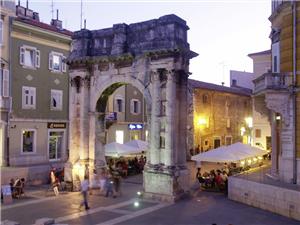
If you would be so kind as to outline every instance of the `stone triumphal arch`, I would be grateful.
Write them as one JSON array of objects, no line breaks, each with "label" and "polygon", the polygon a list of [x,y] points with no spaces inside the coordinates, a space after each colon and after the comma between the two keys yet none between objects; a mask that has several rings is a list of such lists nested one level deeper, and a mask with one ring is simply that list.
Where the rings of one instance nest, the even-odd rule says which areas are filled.
[{"label": "stone triumphal arch", "polygon": [[[130,84],[136,87],[143,94],[147,107],[148,126],[150,130],[150,147],[144,172],[144,191],[146,196],[170,200],[176,199],[186,188],[187,181],[186,152],[187,112],[187,84],[189,72],[189,60],[197,55],[190,50],[187,40],[187,33],[188,27],[185,21],[174,15],[168,15],[153,20],[132,24],[116,24],[111,28],[89,31],[91,30],[83,29],[74,33],[71,53],[68,59],[70,79],[70,152],[70,158],[66,168],[72,171],[69,178],[76,181],[81,167],[92,169],[105,166],[104,148],[105,140],[103,136],[105,128],[102,124],[104,111],[100,104],[106,104],[107,95],[111,94],[116,88],[123,84]],[[161,144],[163,138],[166,142],[163,149]]]}]

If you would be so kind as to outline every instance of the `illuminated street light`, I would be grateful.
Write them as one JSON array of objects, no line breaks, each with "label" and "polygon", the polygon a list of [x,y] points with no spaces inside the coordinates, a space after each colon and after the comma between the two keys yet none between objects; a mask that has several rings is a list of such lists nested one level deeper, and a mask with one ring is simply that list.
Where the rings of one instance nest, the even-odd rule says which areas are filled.
[{"label": "illuminated street light", "polygon": [[201,117],[199,117],[197,121],[197,124],[201,126],[202,125],[206,125],[207,123],[206,119]]},{"label": "illuminated street light", "polygon": [[137,201],[135,201],[134,204],[135,207],[138,207],[139,206],[139,202]]},{"label": "illuminated street light", "polygon": [[243,136],[246,130],[245,127],[241,127],[240,129],[241,133],[241,136]]},{"label": "illuminated street light", "polygon": [[252,128],[253,126],[253,121],[252,117],[249,117],[245,118],[246,123],[249,128]]}]

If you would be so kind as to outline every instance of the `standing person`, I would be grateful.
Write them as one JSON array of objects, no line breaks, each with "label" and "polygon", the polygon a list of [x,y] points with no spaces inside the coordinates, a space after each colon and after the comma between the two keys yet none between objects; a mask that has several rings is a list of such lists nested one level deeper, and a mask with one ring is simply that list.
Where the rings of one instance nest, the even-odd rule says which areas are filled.
[{"label": "standing person", "polygon": [[197,168],[196,179],[199,181],[200,187],[203,182],[204,184],[204,180],[201,174],[201,168],[199,167]]},{"label": "standing person", "polygon": [[85,209],[87,210],[90,209],[88,205],[87,194],[89,187],[88,175],[87,177],[85,174],[84,179],[81,183],[81,191],[83,198],[83,200],[80,205],[79,208],[81,208],[81,206],[85,205]]},{"label": "standing person", "polygon": [[114,198],[116,197],[114,193],[113,186],[114,184],[111,172],[110,170],[107,174],[105,183],[106,187],[106,193],[105,197],[109,197],[109,195],[110,193],[113,197]]},{"label": "standing person", "polygon": [[50,179],[53,190],[56,196],[60,195],[59,194],[58,187],[58,180],[55,173],[56,171],[55,167],[54,169],[53,167],[50,173]]}]

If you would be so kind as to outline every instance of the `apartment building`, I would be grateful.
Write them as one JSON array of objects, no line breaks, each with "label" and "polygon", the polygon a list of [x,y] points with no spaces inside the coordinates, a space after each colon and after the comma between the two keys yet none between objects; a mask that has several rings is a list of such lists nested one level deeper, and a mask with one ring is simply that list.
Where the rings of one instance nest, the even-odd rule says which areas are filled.
[{"label": "apartment building", "polygon": [[68,120],[69,92],[69,83],[68,72],[65,60],[70,51],[71,38],[72,32],[62,28],[62,22],[57,18],[52,20],[50,25],[39,21],[39,14],[30,9],[19,4],[16,7],[16,18],[12,24],[11,39],[12,47],[11,51],[13,55],[11,63],[12,66],[11,75],[12,110],[10,115],[9,134],[9,153],[8,160],[10,166],[28,168],[28,179],[46,178],[45,175],[49,170],[50,166],[54,165],[62,168],[64,163],[68,158]]}]

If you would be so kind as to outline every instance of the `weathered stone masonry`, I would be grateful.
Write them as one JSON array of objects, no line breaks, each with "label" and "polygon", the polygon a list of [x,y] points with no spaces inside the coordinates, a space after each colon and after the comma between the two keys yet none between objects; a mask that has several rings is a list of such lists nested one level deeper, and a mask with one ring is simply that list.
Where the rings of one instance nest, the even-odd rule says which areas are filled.
[{"label": "weathered stone masonry", "polygon": [[[76,164],[89,165],[90,169],[105,166],[104,149],[104,128],[102,124],[104,110],[101,105],[106,104],[105,95],[114,91],[114,87],[127,83],[136,87],[143,93],[147,107],[148,126],[150,130],[150,149],[148,153],[148,161],[144,173],[144,190],[146,196],[169,200],[174,200],[187,189],[186,153],[187,149],[187,111],[188,107],[187,96],[187,81],[189,73],[189,60],[198,55],[190,50],[187,40],[187,33],[188,27],[185,21],[174,15],[168,15],[153,20],[132,24],[116,24],[111,28],[92,31],[85,29],[75,32],[72,44],[72,51],[68,60],[70,68],[70,161],[67,167],[71,168]],[[73,171],[73,181],[79,178]]]}]

